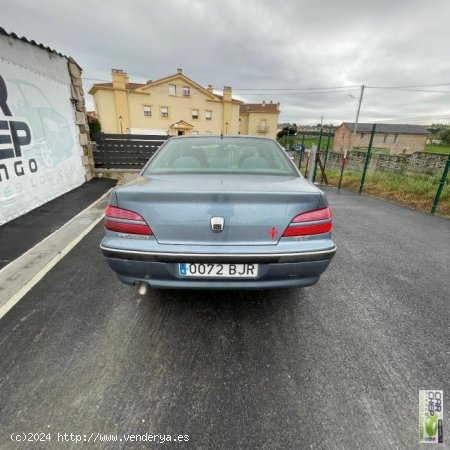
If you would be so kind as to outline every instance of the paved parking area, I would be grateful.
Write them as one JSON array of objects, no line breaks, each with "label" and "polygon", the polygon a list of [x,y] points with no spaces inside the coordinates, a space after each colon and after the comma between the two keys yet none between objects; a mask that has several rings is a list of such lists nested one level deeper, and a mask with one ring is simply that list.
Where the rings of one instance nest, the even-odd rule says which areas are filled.
[{"label": "paved parking area", "polygon": [[[328,194],[335,218],[335,239],[339,251],[317,286],[300,290],[241,292],[201,292],[151,291],[149,298],[140,298],[135,290],[119,283],[104,262],[97,246],[103,233],[100,224],[58,264],[0,321],[0,448],[40,448],[34,444],[14,444],[8,439],[12,432],[40,432],[63,433],[137,433],[188,434],[191,448],[365,448],[418,448],[418,389],[443,389],[445,400],[444,446],[448,445],[449,416],[450,330],[450,222],[377,199],[329,189]],[[118,448],[104,442],[95,448]],[[62,448],[80,448],[70,442]]]},{"label": "paved parking area", "polygon": [[1,226],[0,237],[0,269],[10,263],[39,242],[58,229],[80,212],[87,207],[116,184],[116,180],[95,178],[90,181],[55,199],[16,219]]}]

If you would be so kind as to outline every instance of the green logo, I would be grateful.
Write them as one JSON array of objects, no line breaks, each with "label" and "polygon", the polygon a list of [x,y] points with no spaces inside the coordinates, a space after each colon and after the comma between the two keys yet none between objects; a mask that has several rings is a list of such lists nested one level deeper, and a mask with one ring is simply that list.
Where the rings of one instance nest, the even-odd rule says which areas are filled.
[{"label": "green logo", "polygon": [[443,390],[419,390],[419,442],[423,443],[434,444],[443,443],[443,413],[444,409],[443,404]]},{"label": "green logo", "polygon": [[427,416],[425,420],[425,427],[426,431],[429,436],[433,436],[437,434],[438,428],[438,417],[436,416]]}]

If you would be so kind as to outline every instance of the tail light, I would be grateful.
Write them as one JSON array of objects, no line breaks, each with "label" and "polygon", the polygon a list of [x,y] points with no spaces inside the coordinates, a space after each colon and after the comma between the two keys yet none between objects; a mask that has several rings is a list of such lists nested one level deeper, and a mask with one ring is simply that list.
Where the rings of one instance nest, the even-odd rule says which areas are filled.
[{"label": "tail light", "polygon": [[293,218],[290,224],[283,233],[283,237],[288,237],[303,236],[327,233],[332,230],[332,215],[329,207],[321,209],[307,212],[300,214]]},{"label": "tail light", "polygon": [[135,212],[109,205],[108,204],[105,214],[105,229],[112,231],[130,234],[145,235],[153,235],[152,231],[145,221],[143,217]]}]

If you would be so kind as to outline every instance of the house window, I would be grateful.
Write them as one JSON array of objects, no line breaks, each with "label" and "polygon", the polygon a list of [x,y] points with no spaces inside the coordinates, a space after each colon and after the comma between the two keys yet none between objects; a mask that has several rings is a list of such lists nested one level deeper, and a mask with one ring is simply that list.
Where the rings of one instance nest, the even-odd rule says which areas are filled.
[{"label": "house window", "polygon": [[183,96],[190,96],[190,88],[188,87],[184,87],[182,88]]},{"label": "house window", "polygon": [[386,143],[388,135],[389,134],[384,134],[383,144],[384,143]]},{"label": "house window", "polygon": [[169,108],[167,107],[161,107],[160,112],[161,110],[161,117],[164,118],[168,118],[169,116]]},{"label": "house window", "polygon": [[192,119],[198,119],[199,117],[199,110],[197,109],[193,109],[192,112]]},{"label": "house window", "polygon": [[175,97],[176,93],[176,85],[170,84],[169,85],[169,95],[174,95]]},{"label": "house window", "polygon": [[210,120],[208,121],[212,120],[212,111],[205,111],[205,120]]},{"label": "house window", "polygon": [[365,136],[365,133],[361,133],[361,140],[363,140]]},{"label": "house window", "polygon": [[394,141],[392,142],[396,143],[398,139],[398,134],[395,134],[394,137]]},{"label": "house window", "polygon": [[261,119],[259,123],[258,130],[258,131],[262,133],[266,133],[267,132],[269,128],[267,124],[267,119]]},{"label": "house window", "polygon": [[152,113],[151,106],[143,106],[143,115],[146,117],[151,117],[152,115]]}]

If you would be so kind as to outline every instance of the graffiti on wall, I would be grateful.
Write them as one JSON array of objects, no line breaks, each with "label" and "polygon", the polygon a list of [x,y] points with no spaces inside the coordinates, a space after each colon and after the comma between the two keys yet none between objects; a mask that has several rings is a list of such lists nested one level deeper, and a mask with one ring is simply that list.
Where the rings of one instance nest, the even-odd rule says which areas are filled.
[{"label": "graffiti on wall", "polygon": [[70,99],[70,90],[69,86],[14,65],[5,64],[0,60],[0,225],[70,190],[84,182],[84,173]]}]

